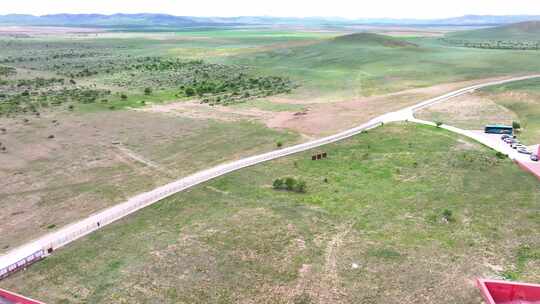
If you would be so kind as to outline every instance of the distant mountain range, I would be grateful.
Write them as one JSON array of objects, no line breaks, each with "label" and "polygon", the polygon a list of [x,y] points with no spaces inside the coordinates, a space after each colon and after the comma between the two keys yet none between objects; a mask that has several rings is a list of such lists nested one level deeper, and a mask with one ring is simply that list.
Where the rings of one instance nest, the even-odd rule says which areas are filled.
[{"label": "distant mountain range", "polygon": [[334,17],[314,17],[304,18],[282,17],[251,16],[235,17],[199,17],[177,16],[162,14],[148,14],[116,14],[112,15],[92,14],[60,14],[37,16],[21,14],[0,15],[0,25],[60,26],[99,27],[186,27],[232,25],[296,25],[301,26],[330,25],[414,25],[425,26],[432,25],[441,26],[445,25],[452,26],[463,26],[501,25],[527,21],[540,20],[540,16],[526,15],[493,16],[481,15],[469,15],[453,18],[424,20],[426,19],[389,19],[385,18],[375,19],[349,19]]}]

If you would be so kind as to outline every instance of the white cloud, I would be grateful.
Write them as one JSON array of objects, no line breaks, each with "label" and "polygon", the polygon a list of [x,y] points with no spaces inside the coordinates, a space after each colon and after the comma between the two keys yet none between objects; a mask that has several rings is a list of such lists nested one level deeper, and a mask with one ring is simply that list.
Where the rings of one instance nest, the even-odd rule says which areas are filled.
[{"label": "white cloud", "polygon": [[188,16],[241,16],[252,15],[295,16],[299,17],[314,16],[337,16],[351,18],[365,17],[418,18],[437,18],[458,16],[468,14],[487,14],[498,15],[521,14],[540,14],[540,1],[534,0],[414,0],[322,0],[205,0],[0,0],[0,14],[17,13],[26,13],[39,15],[55,13],[138,13],[142,12],[161,13]]}]

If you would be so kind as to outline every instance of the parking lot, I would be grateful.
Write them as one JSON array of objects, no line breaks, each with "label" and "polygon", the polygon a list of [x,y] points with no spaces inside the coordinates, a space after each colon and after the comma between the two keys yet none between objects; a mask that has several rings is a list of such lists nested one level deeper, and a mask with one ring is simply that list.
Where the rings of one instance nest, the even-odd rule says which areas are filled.
[{"label": "parking lot", "polygon": [[[495,150],[507,155],[510,159],[523,162],[533,162],[531,159],[531,155],[527,154],[520,153],[517,149],[513,149],[510,144],[506,143],[501,139],[501,135],[497,134],[488,134],[483,131],[469,131],[472,138],[473,137],[480,142],[494,149]],[[533,145],[529,146],[526,146],[527,150],[534,154],[538,153],[538,145]]]}]

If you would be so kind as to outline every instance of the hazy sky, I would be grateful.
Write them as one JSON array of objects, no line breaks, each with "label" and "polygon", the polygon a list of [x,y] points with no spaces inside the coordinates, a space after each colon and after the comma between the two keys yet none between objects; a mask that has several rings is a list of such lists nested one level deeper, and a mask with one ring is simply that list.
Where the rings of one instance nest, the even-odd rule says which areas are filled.
[{"label": "hazy sky", "polygon": [[540,14],[540,0],[261,0],[92,0],[0,0],[0,14],[23,13],[39,15],[55,13],[137,13],[143,12],[160,13],[188,16],[237,16],[256,15],[289,16],[301,17],[310,16],[337,16],[351,18],[363,17],[420,18],[437,18],[458,16],[468,14],[489,14],[496,15],[519,14]]}]

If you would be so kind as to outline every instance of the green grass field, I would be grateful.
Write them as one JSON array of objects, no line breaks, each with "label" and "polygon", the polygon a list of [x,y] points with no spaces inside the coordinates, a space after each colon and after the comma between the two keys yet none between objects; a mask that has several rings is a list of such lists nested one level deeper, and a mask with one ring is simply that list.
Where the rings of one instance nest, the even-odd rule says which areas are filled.
[{"label": "green grass field", "polygon": [[[217,57],[220,61],[248,65],[262,72],[288,76],[302,85],[294,94],[301,98],[320,100],[340,100],[387,93],[413,88],[445,83],[519,73],[532,73],[540,68],[539,53],[534,51],[484,50],[452,47],[444,44],[433,38],[393,38],[384,43],[385,39],[379,37],[345,43],[339,40],[330,39],[311,45],[277,49],[264,52],[223,57]],[[399,46],[396,42],[402,41],[403,45]],[[416,44],[416,47],[407,44]]]},{"label": "green grass field", "polygon": [[[540,188],[536,179],[520,170],[510,161],[497,158],[491,150],[437,128],[407,124],[385,126],[342,142],[316,150],[328,153],[329,159],[311,162],[311,151],[252,167],[217,179],[176,195],[70,245],[29,269],[1,282],[0,286],[52,303],[240,303],[419,303],[480,303],[480,298],[473,281],[477,276],[500,277],[530,281],[540,280],[540,248],[538,207]],[[292,176],[307,181],[307,193],[303,194],[272,190],[273,179]]]},{"label": "green grass field", "polygon": [[456,38],[474,41],[474,40],[481,41],[485,41],[490,40],[494,41],[498,40],[502,41],[506,40],[517,41],[540,41],[540,22],[536,21],[531,21],[491,28],[466,31],[460,31],[447,34],[448,37],[452,38]]},{"label": "green grass field", "polygon": [[[147,73],[132,77],[129,71],[116,70],[136,58],[147,56],[158,56],[185,60],[202,59],[210,63],[219,63],[245,67],[250,75],[288,77],[301,87],[292,91],[292,97],[317,101],[334,101],[381,94],[444,83],[512,74],[531,73],[540,69],[539,53],[535,51],[489,50],[454,47],[440,41],[436,38],[416,37],[403,37],[399,38],[373,34],[350,35],[335,39],[344,32],[315,32],[296,30],[246,29],[183,31],[172,33],[107,33],[74,38],[61,37],[16,39],[3,38],[0,42],[7,46],[0,54],[0,63],[3,57],[11,60],[4,64],[45,72],[56,71],[60,72],[83,71],[85,65],[99,74],[83,78],[81,83],[96,84],[100,87],[128,93],[127,95],[142,95],[145,86],[155,87],[156,99],[167,101],[172,97],[178,98],[178,86],[160,82]],[[111,83],[135,83],[136,88],[111,87]],[[119,107],[128,105],[137,106],[138,99],[133,103],[117,102]]]}]

